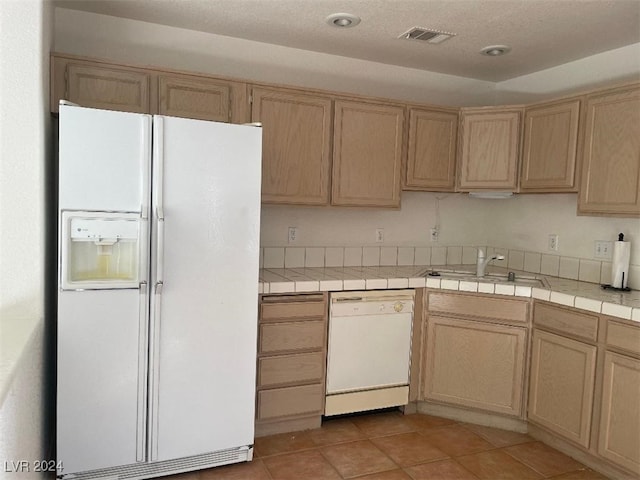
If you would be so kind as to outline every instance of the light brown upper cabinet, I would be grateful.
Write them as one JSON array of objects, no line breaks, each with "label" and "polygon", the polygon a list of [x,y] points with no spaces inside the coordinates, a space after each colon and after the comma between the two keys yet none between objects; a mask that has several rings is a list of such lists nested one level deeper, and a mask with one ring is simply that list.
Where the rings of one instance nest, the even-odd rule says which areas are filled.
[{"label": "light brown upper cabinet", "polygon": [[229,83],[217,82],[211,79],[177,75],[159,76],[158,92],[159,96],[159,113],[163,115],[213,121],[226,122],[231,122],[231,87]]},{"label": "light brown upper cabinet", "polygon": [[582,172],[579,192],[578,213],[588,215],[640,216],[640,83],[629,86],[589,95],[586,101],[586,117],[584,129],[584,148],[582,152]]},{"label": "light brown upper cabinet", "polygon": [[525,108],[524,127],[524,138],[520,184],[520,191],[525,192],[573,192],[577,191],[575,179],[580,103],[579,98],[560,102],[546,103]]},{"label": "light brown upper cabinet", "polygon": [[[58,97],[86,107],[141,113],[151,113],[150,75],[142,71],[103,65],[95,63],[78,61],[66,63],[63,67],[64,75],[63,85],[56,85]],[[57,111],[57,104],[54,110]]]},{"label": "light brown upper cabinet", "polygon": [[458,186],[460,191],[487,190],[496,190],[515,191],[517,187],[517,173],[519,150],[521,108],[466,108],[461,110],[460,133]]},{"label": "light brown upper cabinet", "polygon": [[329,204],[329,195],[331,155],[331,99],[275,89],[254,88],[252,95],[252,121],[262,122],[263,136],[262,201],[267,203],[325,205]]},{"label": "light brown upper cabinet", "polygon": [[407,160],[404,184],[404,189],[409,190],[442,191],[455,191],[455,168],[457,144],[457,136],[458,116],[457,112],[449,112],[411,108],[409,114],[409,136]]},{"label": "light brown upper cabinet", "polygon": [[357,206],[400,207],[401,174],[401,163],[403,151],[404,108],[394,105],[339,100],[335,101],[332,185],[332,205]]}]

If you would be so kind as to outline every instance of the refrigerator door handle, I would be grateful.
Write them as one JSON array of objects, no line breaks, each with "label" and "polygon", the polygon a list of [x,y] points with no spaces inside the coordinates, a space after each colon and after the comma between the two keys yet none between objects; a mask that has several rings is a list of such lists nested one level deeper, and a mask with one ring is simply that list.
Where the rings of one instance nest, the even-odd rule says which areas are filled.
[{"label": "refrigerator door handle", "polygon": [[147,398],[148,392],[147,387],[148,365],[148,309],[149,305],[148,300],[148,285],[146,281],[142,281],[139,285],[139,323],[138,378],[138,402],[136,440],[136,462],[146,462],[146,448],[147,434],[146,430],[147,418]]},{"label": "refrigerator door handle", "polygon": [[156,285],[163,283],[163,265],[164,243],[164,229],[165,225],[163,209],[159,206],[157,209],[157,226],[156,267]]},{"label": "refrigerator door handle", "polygon": [[149,431],[147,437],[149,439],[148,454],[148,461],[156,461],[158,456],[158,447],[157,440],[158,424],[159,420],[158,415],[159,377],[159,348],[158,350],[160,335],[161,309],[163,282],[158,280],[154,285],[153,300],[153,312],[151,320],[151,327],[150,358],[149,393],[150,397],[149,406],[150,411],[148,416],[149,420]]}]

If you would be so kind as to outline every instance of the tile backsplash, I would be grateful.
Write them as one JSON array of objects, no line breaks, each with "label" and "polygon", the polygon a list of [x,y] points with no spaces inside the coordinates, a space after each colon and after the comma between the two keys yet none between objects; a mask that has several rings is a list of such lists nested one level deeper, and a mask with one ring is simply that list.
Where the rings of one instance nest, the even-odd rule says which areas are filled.
[{"label": "tile backsplash", "polygon": [[[475,265],[478,248],[484,248],[488,255],[498,254],[504,256],[505,260],[494,260],[492,264],[496,266],[593,283],[606,284],[611,282],[611,263],[597,260],[546,254],[542,253],[508,249],[496,247],[454,246],[410,247],[371,246],[357,247],[266,247],[260,249],[260,268],[284,268],[372,266],[448,265]],[[629,286],[634,289],[640,289],[640,265],[632,264],[630,267]]]}]

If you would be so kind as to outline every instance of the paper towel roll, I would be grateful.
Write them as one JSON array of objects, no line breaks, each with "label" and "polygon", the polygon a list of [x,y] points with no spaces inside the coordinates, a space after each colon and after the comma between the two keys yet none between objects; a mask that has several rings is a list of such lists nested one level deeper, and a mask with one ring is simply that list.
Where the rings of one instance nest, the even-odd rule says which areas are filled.
[{"label": "paper towel roll", "polygon": [[612,280],[612,286],[615,288],[626,288],[628,283],[630,256],[630,242],[620,241],[616,241],[613,245],[612,268],[611,278]]}]

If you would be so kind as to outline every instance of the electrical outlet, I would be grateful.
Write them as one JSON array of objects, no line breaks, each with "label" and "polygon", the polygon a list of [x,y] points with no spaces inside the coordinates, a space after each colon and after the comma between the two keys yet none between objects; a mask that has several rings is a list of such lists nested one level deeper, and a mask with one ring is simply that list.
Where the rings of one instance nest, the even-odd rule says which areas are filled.
[{"label": "electrical outlet", "polygon": [[379,228],[375,230],[375,241],[378,243],[383,243],[384,241],[384,230],[383,228]]},{"label": "electrical outlet", "polygon": [[297,239],[297,227],[289,227],[288,230],[288,242],[289,244],[296,243]]},{"label": "electrical outlet", "polygon": [[548,250],[554,251],[558,251],[558,246],[559,238],[557,234],[549,234],[548,239]]},{"label": "electrical outlet", "polygon": [[438,229],[434,228],[431,228],[430,231],[430,238],[431,242],[437,242],[438,240],[438,236],[439,234]]},{"label": "electrical outlet", "polygon": [[594,258],[607,259],[612,259],[612,242],[606,241],[594,241]]}]

